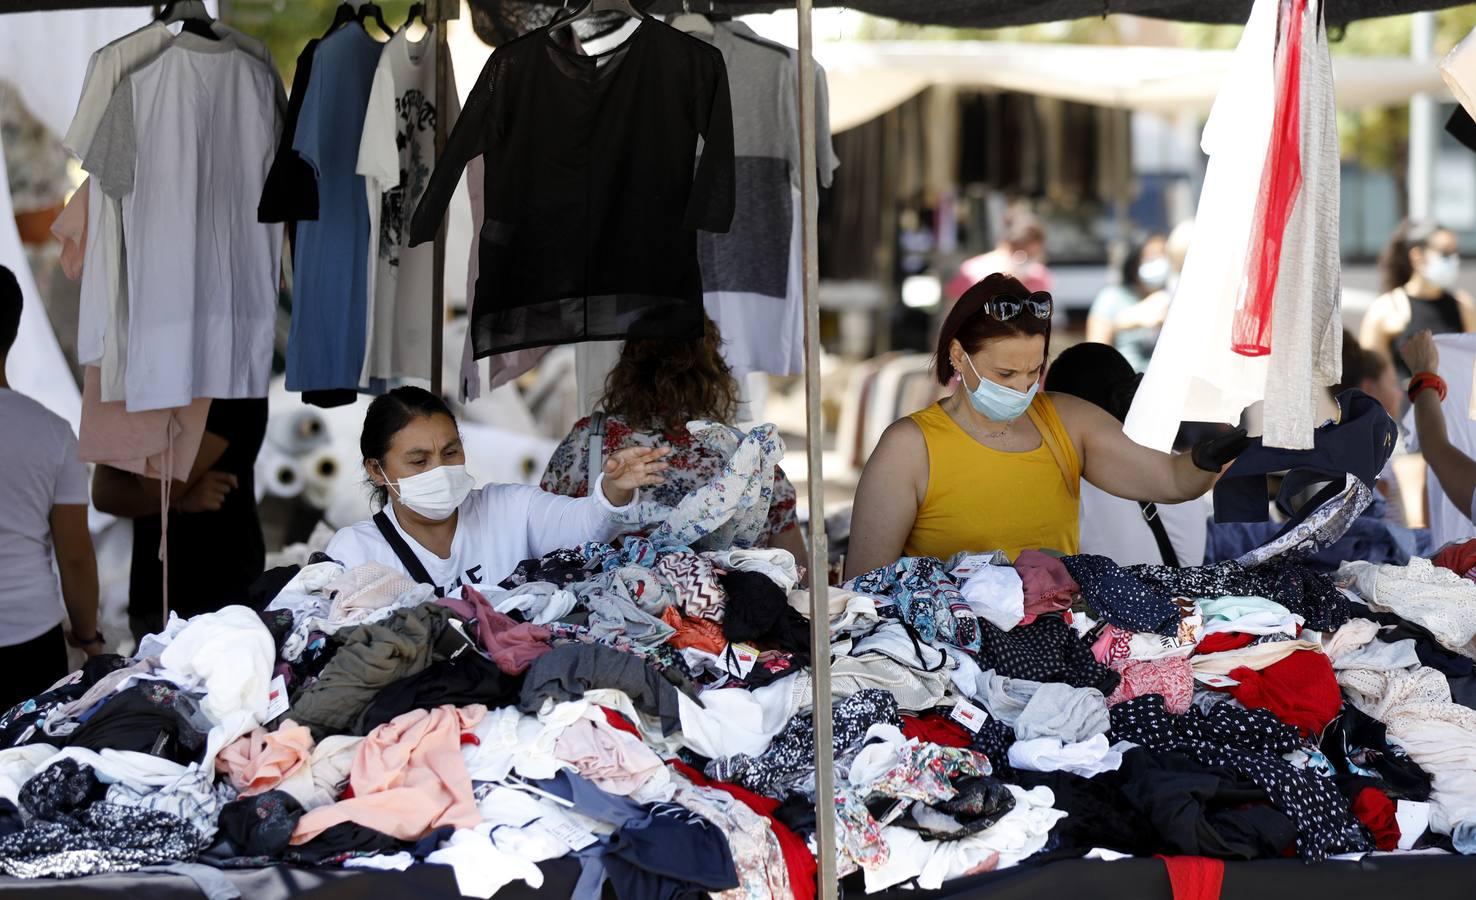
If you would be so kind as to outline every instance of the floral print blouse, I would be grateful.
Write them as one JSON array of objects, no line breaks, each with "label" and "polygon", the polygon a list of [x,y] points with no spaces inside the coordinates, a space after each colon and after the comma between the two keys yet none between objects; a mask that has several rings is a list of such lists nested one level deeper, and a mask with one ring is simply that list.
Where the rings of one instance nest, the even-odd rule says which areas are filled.
[{"label": "floral print blouse", "polygon": [[[721,473],[727,460],[725,449],[690,433],[684,428],[655,434],[633,430],[620,416],[609,416],[605,419],[604,458],[629,447],[670,447],[672,451],[666,460],[669,464],[663,484],[643,490],[647,498],[673,508],[689,493],[715,480]],[[575,497],[587,496],[589,489],[588,460],[592,421],[587,417],[579,420],[555,451],[542,478],[541,487],[548,492]],[[780,468],[776,466],[773,498],[768,517],[768,534],[770,538],[798,525],[795,488]]]}]

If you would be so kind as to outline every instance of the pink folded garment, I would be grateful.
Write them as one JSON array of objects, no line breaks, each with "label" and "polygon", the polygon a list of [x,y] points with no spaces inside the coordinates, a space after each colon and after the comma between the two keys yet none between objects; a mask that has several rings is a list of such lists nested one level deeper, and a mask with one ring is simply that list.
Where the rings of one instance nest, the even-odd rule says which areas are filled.
[{"label": "pink folded garment", "polygon": [[249,796],[277,788],[280,784],[300,771],[310,760],[314,744],[309,729],[286,719],[274,733],[258,728],[222,749],[216,759],[217,772],[226,773],[232,785],[242,796]]},{"label": "pink folded garment", "polygon": [[413,710],[372,731],[359,746],[348,780],[354,797],[303,814],[290,841],[294,844],[304,844],[333,826],[350,821],[402,840],[417,840],[442,825],[469,829],[482,822],[461,750],[461,734],[472,729],[485,717],[486,707],[474,704],[460,709],[448,704],[432,710]]},{"label": "pink folded garment", "polygon": [[1068,609],[1081,590],[1059,559],[1036,550],[1023,550],[1013,564],[1021,578],[1024,594],[1024,611],[1028,617],[1032,617]]},{"label": "pink folded garment", "polygon": [[662,760],[637,737],[609,726],[602,727],[589,719],[580,719],[566,729],[556,740],[554,752],[555,757],[574,766],[579,773],[607,792],[622,796],[629,796],[649,782],[652,777],[665,769]]},{"label": "pink folded garment", "polygon": [[546,628],[528,623],[520,623],[508,616],[494,610],[484,596],[470,586],[464,586],[461,598],[443,598],[438,602],[463,619],[475,619],[477,623],[476,636],[489,657],[505,674],[516,675],[525,672],[534,660],[553,649],[548,641],[552,633]]},{"label": "pink folded garment", "polygon": [[1163,697],[1166,712],[1177,715],[1186,714],[1193,700],[1194,682],[1192,665],[1186,657],[1171,657],[1155,660],[1115,660],[1108,666],[1122,676],[1119,686],[1107,700],[1109,707],[1147,694],[1158,694]]}]

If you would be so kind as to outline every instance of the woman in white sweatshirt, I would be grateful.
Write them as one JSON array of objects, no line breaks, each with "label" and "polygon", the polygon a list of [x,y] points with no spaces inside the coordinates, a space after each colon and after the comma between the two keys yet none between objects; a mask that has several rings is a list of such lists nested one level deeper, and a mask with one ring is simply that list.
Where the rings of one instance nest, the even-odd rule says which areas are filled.
[{"label": "woman in white sweatshirt", "polygon": [[349,568],[372,561],[398,569],[417,582],[434,585],[439,596],[454,594],[465,584],[496,586],[523,561],[590,541],[609,541],[625,529],[617,514],[635,501],[638,488],[661,483],[667,450],[635,447],[610,455],[590,497],[578,499],[553,495],[531,486],[492,483],[474,490],[455,418],[438,396],[417,387],[400,387],[375,399],[367,413],[360,444],[365,471],[383,510],[373,517],[340,530],[328,545],[326,554]]}]

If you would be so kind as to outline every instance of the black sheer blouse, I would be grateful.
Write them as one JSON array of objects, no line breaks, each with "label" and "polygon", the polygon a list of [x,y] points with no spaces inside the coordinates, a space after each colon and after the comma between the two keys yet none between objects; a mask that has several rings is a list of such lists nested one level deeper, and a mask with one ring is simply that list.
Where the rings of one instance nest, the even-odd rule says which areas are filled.
[{"label": "black sheer blouse", "polygon": [[734,209],[733,125],[725,66],[719,49],[648,16],[622,45],[596,56],[578,55],[558,45],[546,29],[529,33],[499,48],[484,66],[410,223],[412,245],[433,239],[464,166],[477,155],[485,155],[485,222],[477,239],[480,267],[471,325],[476,357],[537,346],[632,337],[696,338],[701,335],[703,302],[695,231],[727,232]]}]

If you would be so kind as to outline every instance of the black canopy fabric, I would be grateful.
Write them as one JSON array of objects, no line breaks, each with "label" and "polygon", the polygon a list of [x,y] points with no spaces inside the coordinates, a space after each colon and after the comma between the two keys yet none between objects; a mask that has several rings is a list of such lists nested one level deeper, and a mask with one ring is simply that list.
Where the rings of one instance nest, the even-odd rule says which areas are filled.
[{"label": "black canopy fabric", "polygon": [[[814,0],[817,7],[843,6],[875,15],[917,23],[982,28],[1021,25],[1122,13],[1206,23],[1244,23],[1252,0]],[[1328,24],[1335,25],[1357,20],[1458,6],[1465,0],[1326,0]],[[152,4],[135,0],[0,0],[0,13],[112,6],[146,6]],[[715,12],[734,15],[793,8],[794,4],[773,0],[714,0],[711,7]],[[557,7],[566,4],[563,0],[470,0],[474,10],[494,18],[500,18],[504,7],[538,4]],[[682,0],[653,0],[640,4],[660,13],[677,11]],[[707,12],[708,2],[697,0],[688,4],[695,10]],[[582,0],[567,0],[568,5],[578,7]]]}]

